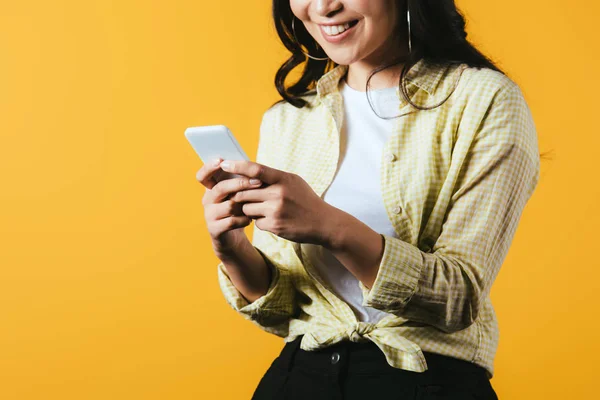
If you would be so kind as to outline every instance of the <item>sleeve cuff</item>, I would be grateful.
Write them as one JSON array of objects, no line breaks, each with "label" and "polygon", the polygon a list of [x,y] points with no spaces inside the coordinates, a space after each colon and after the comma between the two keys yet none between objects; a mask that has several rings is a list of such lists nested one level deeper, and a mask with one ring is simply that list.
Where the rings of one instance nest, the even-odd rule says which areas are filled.
[{"label": "sleeve cuff", "polygon": [[232,282],[227,274],[222,261],[218,265],[218,280],[226,300],[231,307],[236,311],[253,319],[257,319],[260,313],[269,302],[275,299],[276,292],[276,288],[279,282],[281,273],[261,250],[257,249],[265,259],[271,271],[271,282],[266,294],[260,297],[251,303],[242,295]]},{"label": "sleeve cuff", "polygon": [[404,308],[416,291],[424,262],[421,250],[414,246],[399,239],[381,233],[384,239],[384,250],[375,281],[369,290],[360,280],[359,285],[363,295],[362,305],[372,307],[382,311],[392,313],[397,312]]}]

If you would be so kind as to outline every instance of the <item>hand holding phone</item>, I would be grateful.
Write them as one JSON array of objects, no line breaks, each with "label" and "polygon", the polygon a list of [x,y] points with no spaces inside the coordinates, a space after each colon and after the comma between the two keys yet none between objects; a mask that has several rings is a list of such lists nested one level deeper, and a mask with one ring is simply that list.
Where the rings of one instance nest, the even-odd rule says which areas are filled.
[{"label": "hand holding phone", "polygon": [[249,225],[253,220],[242,212],[242,203],[235,202],[229,198],[240,190],[259,188],[262,183],[250,184],[248,177],[226,172],[219,165],[212,162],[216,159],[237,161],[241,160],[250,161],[245,153],[229,129],[221,124],[216,126],[194,127],[188,128],[185,132],[186,137],[204,164],[195,177],[208,189],[216,188],[219,190],[206,190],[202,201],[207,226],[212,242],[213,250],[222,263],[233,284],[248,301],[255,301],[258,292],[267,291],[271,274],[264,258],[248,239],[243,228]]},{"label": "hand holding phone", "polygon": [[[252,219],[246,216],[242,210],[242,204],[231,201],[230,197],[241,190],[260,187],[260,185],[250,185],[248,177],[223,171],[218,165],[213,165],[213,161],[218,158],[222,160],[243,160],[250,161],[245,153],[229,129],[223,125],[215,125],[213,126],[191,127],[185,130],[185,135],[204,165],[196,175],[197,180],[208,189],[205,193],[202,201],[205,211],[205,217],[215,252],[223,255],[232,249],[245,248],[243,244],[248,240],[242,229],[251,223]],[[219,190],[212,190],[216,185],[220,186]]]}]

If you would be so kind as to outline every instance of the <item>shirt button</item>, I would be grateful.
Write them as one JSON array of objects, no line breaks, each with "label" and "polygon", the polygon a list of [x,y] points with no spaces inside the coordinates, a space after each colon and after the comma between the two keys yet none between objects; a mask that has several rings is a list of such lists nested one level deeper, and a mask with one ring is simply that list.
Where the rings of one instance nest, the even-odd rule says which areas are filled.
[{"label": "shirt button", "polygon": [[395,206],[397,207],[394,207],[393,211],[396,215],[397,214],[401,213],[402,209],[400,206]]},{"label": "shirt button", "polygon": [[386,156],[386,158],[388,162],[392,162],[396,160],[395,154],[391,153],[388,153]]},{"label": "shirt button", "polygon": [[336,364],[339,360],[340,358],[340,354],[338,352],[334,352],[331,356],[331,362],[332,364]]}]

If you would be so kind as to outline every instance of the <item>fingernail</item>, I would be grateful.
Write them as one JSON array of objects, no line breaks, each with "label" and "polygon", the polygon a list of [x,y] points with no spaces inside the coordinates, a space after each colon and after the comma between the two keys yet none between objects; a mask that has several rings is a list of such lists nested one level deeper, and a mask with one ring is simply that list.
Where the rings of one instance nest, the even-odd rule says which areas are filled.
[{"label": "fingernail", "polygon": [[213,160],[213,164],[214,166],[218,166],[220,164],[221,160],[222,159],[218,158]]},{"label": "fingernail", "polygon": [[249,180],[250,184],[255,185],[257,185],[261,183],[262,182],[258,179],[255,179],[253,178]]},{"label": "fingernail", "polygon": [[220,166],[224,169],[228,169],[230,167],[230,163],[228,161],[224,161],[220,163]]}]

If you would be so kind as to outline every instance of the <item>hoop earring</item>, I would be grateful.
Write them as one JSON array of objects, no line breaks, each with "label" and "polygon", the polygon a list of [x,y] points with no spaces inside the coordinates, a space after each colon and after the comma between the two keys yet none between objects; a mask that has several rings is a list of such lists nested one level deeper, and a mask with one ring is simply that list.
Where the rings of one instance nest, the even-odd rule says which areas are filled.
[{"label": "hoop earring", "polygon": [[307,57],[316,60],[327,60],[330,58],[328,57],[323,58],[315,57],[314,57],[302,51],[301,45],[296,36],[294,24],[295,20],[295,17],[292,17],[292,31],[294,40],[295,40],[299,47],[301,52]]},{"label": "hoop earring", "polygon": [[408,34],[408,42],[409,54],[412,52],[411,37],[410,17],[410,13],[408,7],[408,1],[407,4],[407,16]]}]

